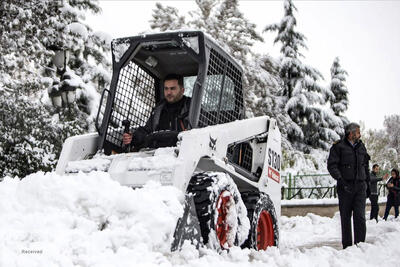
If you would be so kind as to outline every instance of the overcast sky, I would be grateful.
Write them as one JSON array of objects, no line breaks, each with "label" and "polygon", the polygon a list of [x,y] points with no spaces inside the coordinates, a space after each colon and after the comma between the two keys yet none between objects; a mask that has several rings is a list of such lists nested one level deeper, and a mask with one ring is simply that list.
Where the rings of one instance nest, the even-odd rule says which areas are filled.
[{"label": "overcast sky", "polygon": [[[305,56],[304,62],[322,72],[325,79],[321,84],[328,84],[330,80],[330,68],[335,57],[339,56],[342,67],[349,73],[347,81],[350,105],[346,115],[351,121],[363,121],[367,128],[383,128],[384,115],[400,114],[400,1],[293,1],[298,10],[295,15],[297,19],[297,30],[307,37],[306,43],[309,51],[302,51]],[[113,37],[122,37],[133,36],[139,33],[150,29],[148,22],[151,18],[152,11],[157,1],[108,1],[100,0],[100,5],[103,11],[101,15],[87,17],[87,22],[95,31],[100,30],[108,33]],[[240,7],[242,11],[249,20],[257,25],[259,32],[268,24],[279,22],[283,15],[283,1],[247,1],[240,1]],[[278,57],[280,44],[273,45],[275,34],[269,33],[263,35],[266,44],[257,44],[254,49]],[[184,14],[196,7],[194,1],[158,1],[165,5],[176,7]]]}]

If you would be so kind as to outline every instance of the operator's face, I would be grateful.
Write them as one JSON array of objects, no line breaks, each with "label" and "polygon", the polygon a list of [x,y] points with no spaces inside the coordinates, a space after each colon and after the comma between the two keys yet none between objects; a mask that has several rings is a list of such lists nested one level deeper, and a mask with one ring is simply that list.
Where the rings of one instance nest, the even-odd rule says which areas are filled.
[{"label": "operator's face", "polygon": [[379,166],[377,166],[373,168],[373,172],[378,173],[379,171]]},{"label": "operator's face", "polygon": [[392,178],[396,178],[396,173],[397,172],[393,171],[391,173]]},{"label": "operator's face", "polygon": [[181,88],[178,83],[178,80],[166,80],[164,83],[164,96],[167,102],[173,104],[171,103],[175,103],[182,99],[184,92],[184,88]]}]

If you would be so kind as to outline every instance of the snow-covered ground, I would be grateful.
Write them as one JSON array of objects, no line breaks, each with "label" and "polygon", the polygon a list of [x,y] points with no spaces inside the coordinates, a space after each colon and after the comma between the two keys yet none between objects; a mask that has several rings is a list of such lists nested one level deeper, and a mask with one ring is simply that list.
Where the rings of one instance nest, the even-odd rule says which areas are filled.
[{"label": "snow-covered ground", "polygon": [[21,266],[208,266],[379,266],[400,266],[400,220],[389,217],[388,222],[367,221],[367,242],[344,250],[340,249],[340,226],[338,213],[332,218],[322,217],[312,214],[302,217],[282,217],[280,247],[260,252],[236,247],[220,253],[204,248],[197,250],[190,245],[185,245],[180,252],[170,252],[170,246],[177,218],[182,214],[183,208],[180,201],[184,196],[174,187],[163,187],[155,183],[148,183],[144,188],[135,190],[121,186],[109,178],[108,174],[101,172],[93,172],[89,174],[81,173],[71,177],[59,176],[54,173],[37,173],[29,176],[22,180],[6,178],[0,184],[0,267]]}]

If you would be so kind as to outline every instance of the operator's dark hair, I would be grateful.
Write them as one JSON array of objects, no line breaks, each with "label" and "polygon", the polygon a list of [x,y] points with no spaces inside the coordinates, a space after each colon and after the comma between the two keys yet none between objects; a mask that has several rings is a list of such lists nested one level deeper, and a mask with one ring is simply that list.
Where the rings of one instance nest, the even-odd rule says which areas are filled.
[{"label": "operator's dark hair", "polygon": [[345,137],[348,137],[351,132],[355,132],[357,128],[358,130],[360,127],[360,125],[356,123],[352,122],[345,126]]},{"label": "operator's dark hair", "polygon": [[396,177],[399,177],[399,170],[398,170],[395,168],[394,167],[391,171],[391,172],[395,172],[396,173]]},{"label": "operator's dark hair", "polygon": [[377,164],[373,164],[372,168],[374,169],[375,168],[380,166]]},{"label": "operator's dark hair", "polygon": [[173,73],[166,75],[164,79],[164,81],[171,80],[177,80],[180,87],[182,88],[184,87],[183,76],[178,74],[174,74]]}]

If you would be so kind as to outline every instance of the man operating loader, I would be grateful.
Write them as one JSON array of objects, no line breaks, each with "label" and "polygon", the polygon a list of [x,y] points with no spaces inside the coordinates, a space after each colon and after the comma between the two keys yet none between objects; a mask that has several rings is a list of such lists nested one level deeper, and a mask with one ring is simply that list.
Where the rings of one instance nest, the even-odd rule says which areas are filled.
[{"label": "man operating loader", "polygon": [[[123,135],[123,142],[124,146],[130,146],[129,151],[133,150],[137,150],[144,147],[150,147],[154,148],[159,147],[175,146],[177,141],[177,135],[179,132],[187,130],[191,128],[188,118],[191,98],[185,96],[184,93],[183,77],[181,75],[173,74],[169,74],[164,79],[164,98],[153,110],[145,126],[140,127],[133,132],[125,133]],[[157,133],[157,138],[154,138],[155,134],[153,133]]]}]

